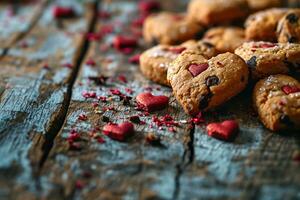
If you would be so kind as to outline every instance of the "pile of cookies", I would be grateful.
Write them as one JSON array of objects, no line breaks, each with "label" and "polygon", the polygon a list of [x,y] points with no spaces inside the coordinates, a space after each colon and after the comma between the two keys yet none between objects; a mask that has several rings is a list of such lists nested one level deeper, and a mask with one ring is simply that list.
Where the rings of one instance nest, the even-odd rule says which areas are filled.
[{"label": "pile of cookies", "polygon": [[299,1],[265,0],[193,0],[189,3],[187,13],[160,12],[151,15],[145,20],[143,28],[144,40],[150,45],[156,45],[143,53],[140,58],[140,70],[146,77],[155,82],[167,86],[172,87],[174,95],[187,114],[194,116],[201,112],[210,110],[219,106],[238,94],[247,87],[251,87],[252,83],[256,83],[253,93],[253,102],[261,120],[268,129],[275,131],[300,128],[300,85],[299,81],[300,63],[300,9],[294,8],[288,8],[286,4],[297,5]]}]

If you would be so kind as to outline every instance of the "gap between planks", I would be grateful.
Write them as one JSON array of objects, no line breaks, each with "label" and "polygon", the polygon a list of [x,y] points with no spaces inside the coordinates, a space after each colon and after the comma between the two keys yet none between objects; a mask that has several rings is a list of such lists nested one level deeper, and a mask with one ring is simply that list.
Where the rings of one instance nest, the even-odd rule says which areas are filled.
[{"label": "gap between planks", "polygon": [[[73,87],[76,80],[81,67],[83,61],[88,51],[90,44],[89,40],[85,37],[83,44],[79,46],[79,47],[76,51],[77,56],[75,58],[75,63],[74,69],[72,72],[70,80],[68,81],[66,97],[63,102],[63,109],[61,113],[51,124],[49,128],[45,134],[44,142],[42,146],[42,151],[43,153],[41,158],[39,161],[39,163],[37,175],[39,175],[44,165],[53,146],[54,141],[56,137],[63,127],[63,126],[65,122],[70,105],[72,94]],[[93,32],[95,28],[97,21],[97,15],[99,0],[97,0],[91,5],[93,11],[92,16],[89,22],[88,23],[88,32]]]}]

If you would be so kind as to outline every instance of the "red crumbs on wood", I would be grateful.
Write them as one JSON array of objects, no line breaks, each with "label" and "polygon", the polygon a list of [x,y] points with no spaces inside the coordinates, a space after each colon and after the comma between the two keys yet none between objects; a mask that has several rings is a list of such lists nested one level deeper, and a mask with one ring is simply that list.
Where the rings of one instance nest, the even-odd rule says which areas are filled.
[{"label": "red crumbs on wood", "polygon": [[119,75],[118,78],[121,82],[126,83],[127,83],[127,79],[126,79],[125,75]]},{"label": "red crumbs on wood", "polygon": [[105,142],[104,138],[100,137],[98,137],[96,138],[98,143],[102,144],[106,143]]},{"label": "red crumbs on wood", "polygon": [[78,180],[75,182],[75,185],[76,189],[83,189],[84,187],[84,185],[82,181]]},{"label": "red crumbs on wood", "polygon": [[57,6],[53,8],[52,13],[55,18],[63,18],[74,17],[75,15],[75,10],[74,12],[73,8],[69,7],[63,7]]},{"label": "red crumbs on wood", "polygon": [[159,2],[158,1],[150,0],[144,0],[140,1],[138,5],[140,12],[147,14],[153,12],[157,11],[161,9],[161,6]]},{"label": "red crumbs on wood", "polygon": [[81,114],[78,116],[78,120],[82,121],[86,121],[88,118],[85,114]]},{"label": "red crumbs on wood", "polygon": [[180,54],[185,50],[187,49],[184,47],[172,47],[167,50],[169,51],[176,54]]},{"label": "red crumbs on wood", "polygon": [[208,63],[202,63],[200,64],[191,64],[188,69],[193,76],[194,77],[195,77],[202,73],[203,71],[207,70],[209,66]]},{"label": "red crumbs on wood", "polygon": [[69,68],[70,69],[74,67],[73,64],[69,63],[65,63],[64,62],[63,67]]},{"label": "red crumbs on wood", "polygon": [[69,134],[67,138],[67,141],[70,143],[72,143],[79,140],[80,139],[80,135],[76,130],[72,129]]},{"label": "red crumbs on wood", "polygon": [[129,62],[133,64],[139,64],[140,60],[140,54],[135,54],[137,55],[134,55],[129,58]]},{"label": "red crumbs on wood", "polygon": [[103,129],[103,134],[107,135],[109,137],[114,140],[121,141],[123,141],[129,137],[134,133],[134,126],[132,123],[128,122],[125,122],[119,125],[117,124],[112,124],[112,123],[105,125]]},{"label": "red crumbs on wood", "polygon": [[205,122],[205,118],[204,120],[203,115],[200,111],[195,117],[190,120],[190,122],[194,123],[194,124],[198,125]]},{"label": "red crumbs on wood", "polygon": [[300,92],[300,88],[299,88],[296,86],[291,86],[287,85],[285,86],[284,86],[281,88],[283,92],[287,95],[294,93]]},{"label": "red crumbs on wood", "polygon": [[156,126],[160,127],[164,126],[169,127],[169,131],[174,132],[175,132],[174,126],[179,126],[179,123],[175,121],[174,121],[173,117],[168,114],[164,116],[163,116],[160,118],[156,116],[153,116],[152,118],[152,122],[157,125]]},{"label": "red crumbs on wood", "polygon": [[105,24],[107,25],[102,25],[102,27],[100,29],[100,33],[103,37],[104,36],[106,35],[114,32],[114,26],[110,24]]},{"label": "red crumbs on wood", "polygon": [[110,90],[111,94],[119,96],[123,94],[119,91],[121,90],[115,89],[110,89],[109,92]]},{"label": "red crumbs on wood", "polygon": [[236,137],[239,130],[239,124],[234,120],[226,120],[226,121],[219,123],[211,123],[207,125],[206,129],[208,133],[209,136],[222,140],[227,141],[232,141]]},{"label": "red crumbs on wood", "polygon": [[96,62],[91,58],[90,58],[86,61],[86,65],[91,66],[95,66],[96,64]]},{"label": "red crumbs on wood", "polygon": [[97,96],[95,92],[90,92],[84,91],[83,93],[82,91],[82,96],[86,98],[96,98],[96,96]]},{"label": "red crumbs on wood", "polygon": [[161,110],[167,107],[169,103],[169,99],[168,97],[163,95],[159,96],[155,96],[150,93],[140,93],[136,98],[136,100],[139,106],[145,110],[150,112],[152,111]]},{"label": "red crumbs on wood", "polygon": [[86,37],[88,41],[97,41],[101,40],[102,36],[100,33],[86,33]]},{"label": "red crumbs on wood", "polygon": [[138,28],[142,27],[147,16],[145,15],[146,16],[141,16],[138,18],[133,20],[131,24],[133,27],[137,27]]},{"label": "red crumbs on wood", "polygon": [[109,19],[111,17],[111,13],[110,13],[107,11],[101,11],[98,13],[98,17],[102,19]]},{"label": "red crumbs on wood", "polygon": [[114,39],[113,44],[114,48],[119,51],[125,54],[129,54],[129,53],[133,52],[134,48],[137,47],[138,43],[136,39],[131,37],[120,36],[116,36]]}]

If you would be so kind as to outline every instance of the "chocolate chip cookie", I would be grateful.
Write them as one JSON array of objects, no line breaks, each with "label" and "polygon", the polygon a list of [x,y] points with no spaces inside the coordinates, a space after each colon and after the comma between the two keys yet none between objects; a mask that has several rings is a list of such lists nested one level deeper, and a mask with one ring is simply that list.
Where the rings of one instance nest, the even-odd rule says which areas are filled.
[{"label": "chocolate chip cookie", "polygon": [[300,10],[296,10],[294,11],[288,12],[279,22],[277,29],[278,42],[285,43],[299,43],[300,41]]},{"label": "chocolate chip cookie", "polygon": [[215,27],[217,28],[212,28],[207,31],[204,36],[203,40],[207,41],[214,45],[216,48],[220,53],[230,52],[234,53],[235,49],[242,45],[246,40],[245,39],[245,34],[244,29],[236,27]]},{"label": "chocolate chip cookie", "polygon": [[243,58],[252,72],[252,77],[254,80],[264,78],[270,75],[281,74],[292,74],[297,75],[300,70],[300,44],[281,43],[259,42],[247,42],[237,49],[236,49],[235,53]]},{"label": "chocolate chip cookie", "polygon": [[279,7],[283,6],[282,0],[247,0],[250,8],[255,11],[259,10],[263,10],[268,8]]},{"label": "chocolate chip cookie", "polygon": [[203,31],[203,27],[196,23],[188,19],[185,14],[180,14],[168,12],[163,12],[151,15],[146,19],[144,23],[143,32],[144,38],[147,43],[154,44],[167,44],[172,45],[179,44],[190,39],[194,39]]},{"label": "chocolate chip cookie", "polygon": [[208,60],[196,51],[187,50],[177,57],[175,61],[170,64],[167,77],[173,89],[174,95],[187,113],[191,115],[195,115],[202,111],[206,111],[221,105],[240,92],[246,87],[248,80],[248,69],[246,63],[237,55],[230,53],[221,54]]},{"label": "chocolate chip cookie", "polygon": [[218,24],[226,22],[228,22],[239,19],[244,17],[247,16],[249,10],[248,8],[248,4],[246,0],[193,0],[189,2],[188,11],[188,16],[192,19],[204,25]]},{"label": "chocolate chip cookie", "polygon": [[290,9],[280,8],[274,8],[262,11],[253,14],[248,17],[245,23],[246,32],[245,30],[246,38],[248,40],[263,41],[267,41],[276,42],[277,40],[276,31],[277,25],[279,21],[289,10]]},{"label": "chocolate chip cookie", "polygon": [[253,95],[254,106],[258,113],[261,121],[267,128],[273,131],[277,131],[289,129],[300,129],[300,83],[296,80],[288,76],[284,75],[273,75],[261,80],[256,84]]},{"label": "chocolate chip cookie", "polygon": [[197,51],[207,58],[211,58],[217,54],[217,52],[213,45],[207,42],[191,40],[177,46],[163,45],[159,45],[152,48],[144,52],[140,57],[140,67],[141,71],[146,77],[155,82],[164,85],[171,86],[167,80],[167,70],[171,62],[176,59],[178,55],[179,55],[184,51],[188,49],[193,49]]}]

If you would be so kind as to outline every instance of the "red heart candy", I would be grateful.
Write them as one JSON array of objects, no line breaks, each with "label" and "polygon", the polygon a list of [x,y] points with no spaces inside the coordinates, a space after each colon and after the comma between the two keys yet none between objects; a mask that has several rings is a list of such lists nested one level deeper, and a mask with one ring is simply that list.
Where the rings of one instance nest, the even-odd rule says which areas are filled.
[{"label": "red heart candy", "polygon": [[53,11],[53,16],[56,18],[62,18],[73,17],[75,14],[75,10],[74,12],[73,8],[68,7],[64,7],[56,6],[55,8],[54,6],[52,13]]},{"label": "red heart candy", "polygon": [[128,122],[125,122],[119,125],[117,124],[108,124],[103,127],[103,134],[107,135],[109,137],[114,140],[121,141],[123,141],[134,133],[134,126],[132,123]]},{"label": "red heart candy", "polygon": [[137,103],[144,109],[148,111],[152,111],[159,110],[163,109],[168,106],[169,100],[170,99],[166,96],[155,96],[150,93],[140,93],[136,98]]},{"label": "red heart candy", "polygon": [[193,76],[194,77],[195,77],[202,73],[203,71],[207,70],[209,66],[208,63],[202,63],[200,64],[191,64],[188,69]]},{"label": "red heart candy", "polygon": [[287,85],[285,86],[284,86],[281,88],[283,92],[287,95],[294,93],[300,92],[300,88],[299,88],[295,86],[291,86]]},{"label": "red heart candy", "polygon": [[122,36],[117,36],[114,38],[113,45],[116,50],[117,50],[126,54],[132,52],[133,50],[138,44],[137,40],[135,38]]},{"label": "red heart candy", "polygon": [[169,48],[168,50],[173,53],[178,54],[180,54],[185,50],[187,49],[184,47],[172,47],[174,48]]},{"label": "red heart candy", "polygon": [[234,120],[226,120],[226,121],[219,123],[211,123],[207,125],[206,129],[208,133],[209,136],[222,140],[227,141],[231,141],[236,137],[239,130],[239,124]]}]

